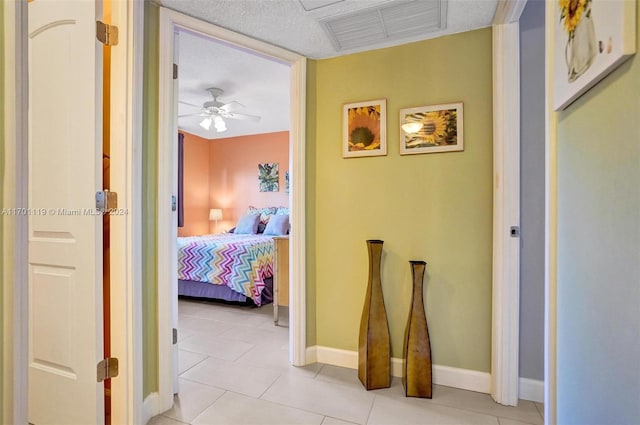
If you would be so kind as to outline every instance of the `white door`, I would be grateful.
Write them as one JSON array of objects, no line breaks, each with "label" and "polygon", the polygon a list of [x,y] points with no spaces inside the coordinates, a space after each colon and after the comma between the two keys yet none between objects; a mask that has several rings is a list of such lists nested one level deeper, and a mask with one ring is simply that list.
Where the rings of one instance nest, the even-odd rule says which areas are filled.
[{"label": "white door", "polygon": [[91,214],[95,204],[95,193],[101,190],[102,114],[102,46],[96,39],[96,20],[102,17],[101,3],[90,0],[55,1],[51,0],[33,0],[28,6],[29,116],[28,164],[29,248],[29,421],[34,424],[104,424],[104,388],[96,379],[96,365],[103,353],[102,309],[102,216]]}]

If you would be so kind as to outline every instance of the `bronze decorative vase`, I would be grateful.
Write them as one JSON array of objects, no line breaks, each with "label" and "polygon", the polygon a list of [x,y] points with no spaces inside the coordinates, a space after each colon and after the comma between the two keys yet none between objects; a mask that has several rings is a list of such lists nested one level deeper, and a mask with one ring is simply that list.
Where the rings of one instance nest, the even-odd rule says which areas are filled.
[{"label": "bronze decorative vase", "polygon": [[405,396],[410,397],[432,398],[432,366],[430,344],[423,299],[423,281],[426,265],[425,261],[410,261],[413,280],[413,290],[409,315],[405,333],[403,372],[403,385],[405,392]]},{"label": "bronze decorative vase", "polygon": [[379,240],[367,240],[369,260],[369,276],[366,296],[361,318],[359,338],[358,359],[358,377],[367,390],[386,388],[390,386],[390,337],[382,290],[380,275],[381,258],[383,241]]}]

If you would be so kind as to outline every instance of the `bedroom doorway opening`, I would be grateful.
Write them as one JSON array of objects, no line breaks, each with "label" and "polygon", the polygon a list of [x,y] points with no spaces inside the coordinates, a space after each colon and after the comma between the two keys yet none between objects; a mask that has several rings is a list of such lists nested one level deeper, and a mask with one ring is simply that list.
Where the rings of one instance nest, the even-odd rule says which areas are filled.
[{"label": "bedroom doorway opening", "polygon": [[259,365],[272,368],[288,367],[288,299],[290,188],[290,66],[280,61],[180,28],[175,34],[177,74],[178,166],[177,295],[177,313],[173,317],[177,343],[174,352],[174,389],[180,377],[215,386],[217,375],[203,372],[222,361],[227,361],[225,371]]},{"label": "bedroom doorway opening", "polygon": [[[171,329],[177,329],[172,312],[178,312],[178,211],[172,207],[178,204],[178,135],[186,126],[178,117],[184,115],[193,120],[196,128],[212,130],[198,147],[210,151],[196,155],[201,163],[208,157],[209,169],[208,186],[225,189],[243,187],[256,192],[251,204],[241,204],[219,193],[209,194],[207,204],[199,206],[201,231],[215,233],[237,227],[251,206],[261,210],[260,216],[281,217],[289,213],[290,225],[288,256],[289,302],[288,327],[274,326],[272,303],[264,306],[261,297],[267,284],[269,266],[264,264],[262,276],[248,285],[251,300],[259,300],[261,307],[242,307],[253,312],[260,311],[260,320],[268,319],[268,323],[258,323],[256,318],[250,319],[243,325],[227,323],[226,335],[218,338],[248,338],[249,334],[263,340],[265,331],[284,334],[284,343],[280,345],[284,367],[306,365],[305,222],[305,124],[306,59],[299,55],[164,8],[160,8],[159,50],[158,191],[157,241],[158,251],[158,367],[159,411],[171,408],[177,388],[175,374],[179,366],[176,341],[189,338],[188,332],[178,332],[173,339]],[[189,87],[192,98],[181,100],[179,94],[181,80],[189,68],[180,62],[180,41],[182,37],[213,40],[224,46],[283,67],[288,71],[285,88],[273,90],[274,79],[258,84],[248,81],[234,84],[234,77],[239,77],[251,70],[266,71],[265,63],[237,68],[224,78],[212,79],[213,71],[222,67],[214,59],[205,70],[207,81]],[[244,170],[245,185],[235,185],[230,170],[237,156],[217,152],[224,143],[209,134],[221,132],[231,136],[233,127],[270,121],[266,119],[288,102],[288,131],[274,127],[264,133],[274,138],[285,136],[288,156],[284,158],[271,158],[272,152],[255,144],[246,145],[240,156],[256,155],[250,171]],[[243,90],[270,102],[283,92],[287,98],[259,113],[250,98],[243,97]],[[193,318],[214,313],[204,313],[199,304],[191,308],[191,325],[196,328],[212,323]],[[203,353],[191,352],[214,359],[215,349],[228,341],[224,340],[209,343],[209,348],[199,348]],[[224,317],[239,317],[225,310],[228,306],[222,305],[214,317],[208,316],[206,320],[222,322]],[[234,148],[261,132],[228,137],[235,142]],[[245,326],[246,334],[240,337],[229,331],[231,326]],[[194,62],[202,66],[203,50],[196,48]],[[279,324],[286,325],[286,309],[281,309]],[[237,346],[247,348],[252,342],[238,341]],[[291,189],[286,195],[287,170]],[[248,351],[230,356],[237,360]],[[260,183],[271,191],[260,192]],[[264,212],[264,208],[275,208],[276,212]],[[172,78],[176,64],[178,79]],[[284,196],[288,203],[272,197]],[[194,188],[184,184],[185,193]],[[183,176],[187,179],[188,169],[185,165]],[[229,359],[219,359],[218,367]],[[185,225],[189,219],[185,210]],[[190,308],[181,305],[183,312]],[[235,253],[228,258],[239,256]]]}]

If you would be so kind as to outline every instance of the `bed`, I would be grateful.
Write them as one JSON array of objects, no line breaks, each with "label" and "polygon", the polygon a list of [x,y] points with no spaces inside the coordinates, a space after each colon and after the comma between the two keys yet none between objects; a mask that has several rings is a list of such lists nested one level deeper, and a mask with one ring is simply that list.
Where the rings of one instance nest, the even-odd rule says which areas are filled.
[{"label": "bed", "polygon": [[177,242],[178,254],[178,295],[219,299],[228,301],[251,302],[258,306],[272,301],[272,293],[274,248],[273,237],[261,234],[243,234],[226,233],[199,236],[179,237]]}]

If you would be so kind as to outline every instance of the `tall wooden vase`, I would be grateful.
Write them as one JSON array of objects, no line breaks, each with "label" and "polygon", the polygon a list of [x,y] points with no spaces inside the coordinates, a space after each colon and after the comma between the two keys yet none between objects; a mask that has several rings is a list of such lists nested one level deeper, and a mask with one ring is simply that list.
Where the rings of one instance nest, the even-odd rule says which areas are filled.
[{"label": "tall wooden vase", "polygon": [[367,390],[390,387],[390,337],[380,278],[380,270],[383,241],[379,240],[367,240],[369,260],[369,272],[368,285],[360,325],[358,359],[358,377]]},{"label": "tall wooden vase", "polygon": [[403,383],[406,397],[432,398],[432,366],[430,344],[423,299],[423,282],[426,265],[425,261],[410,261],[413,280],[413,290],[410,311],[405,333]]}]

